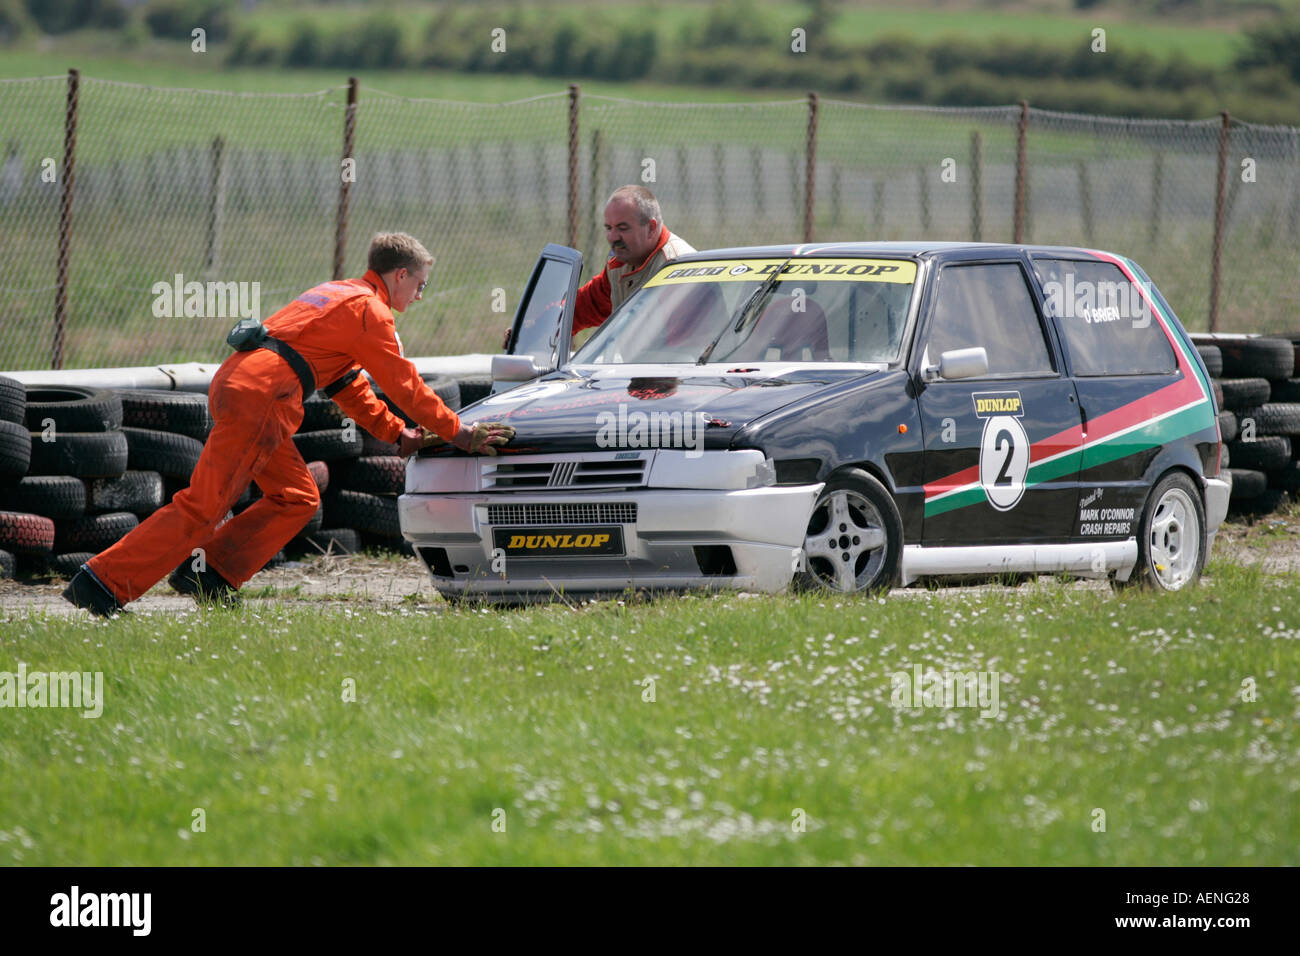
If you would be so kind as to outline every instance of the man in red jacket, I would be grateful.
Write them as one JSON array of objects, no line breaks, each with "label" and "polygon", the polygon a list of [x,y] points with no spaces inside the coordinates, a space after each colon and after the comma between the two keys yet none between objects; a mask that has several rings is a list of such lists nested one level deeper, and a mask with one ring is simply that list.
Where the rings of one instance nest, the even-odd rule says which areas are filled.
[{"label": "man in red jacket", "polygon": [[604,210],[606,237],[612,251],[605,268],[577,291],[572,332],[576,335],[580,330],[601,325],[618,306],[636,291],[666,263],[696,250],[680,236],[673,235],[664,224],[659,202],[650,190],[638,185],[627,185],[616,189],[611,195]]},{"label": "man in red jacket", "polygon": [[[360,279],[328,282],[311,289],[264,321],[268,341],[229,357],[213,376],[208,398],[214,426],[187,487],[125,537],[84,565],[62,595],[72,603],[100,615],[115,614],[201,548],[200,570],[177,569],[170,580],[174,587],[199,599],[231,603],[235,592],[311,520],[319,505],[319,491],[292,439],[303,418],[303,402],[318,382],[356,423],[384,441],[398,442],[405,456],[424,445],[427,436],[403,423],[374,393],[360,369],[367,369],[387,395],[431,433],[465,451],[493,453],[513,435],[513,429],[488,423],[466,426],[423,381],[412,363],[404,357],[392,315],[420,299],[434,259],[416,239],[401,232],[375,235],[369,251],[367,273]],[[256,481],[264,496],[236,517],[220,524],[251,479]]]}]

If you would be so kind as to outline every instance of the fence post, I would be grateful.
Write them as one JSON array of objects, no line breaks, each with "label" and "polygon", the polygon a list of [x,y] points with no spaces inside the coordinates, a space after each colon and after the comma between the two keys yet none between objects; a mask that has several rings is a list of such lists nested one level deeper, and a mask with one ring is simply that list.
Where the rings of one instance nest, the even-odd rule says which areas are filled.
[{"label": "fence post", "polygon": [[[343,278],[347,225],[351,178],[341,174],[337,216],[332,278],[336,280]],[[344,119],[343,161],[353,160],[358,81],[356,77],[350,77]]]},{"label": "fence post", "polygon": [[833,164],[830,201],[831,205],[831,222],[833,227],[838,228],[841,221],[841,198],[842,194],[841,179],[841,167]]},{"label": "fence post", "polygon": [[1159,228],[1159,218],[1162,199],[1161,195],[1163,184],[1163,152],[1157,151],[1153,158],[1151,207],[1149,219],[1149,245],[1153,252],[1158,240]]},{"label": "fence post", "polygon": [[1018,126],[1015,183],[1014,243],[1019,244],[1023,242],[1026,214],[1027,189],[1026,139],[1027,135],[1028,102],[1023,99],[1020,103],[1020,113]]},{"label": "fence post", "polygon": [[971,241],[982,241],[982,133],[978,130],[973,130],[971,136],[971,180],[972,184],[971,213]]},{"label": "fence post", "polygon": [[589,224],[587,231],[587,240],[583,249],[585,255],[595,254],[597,243],[597,221],[593,215],[601,198],[598,192],[600,188],[600,173],[604,163],[603,151],[604,147],[602,129],[593,129],[591,141],[588,212]]},{"label": "fence post", "polygon": [[929,184],[926,167],[922,166],[917,168],[921,224],[923,233],[929,233],[931,229],[931,212],[930,207]]},{"label": "fence post", "polygon": [[883,238],[884,224],[884,200],[885,182],[876,180],[873,184],[873,241],[878,241]]},{"label": "fence post", "polygon": [[714,203],[716,215],[716,227],[719,235],[725,235],[726,225],[726,171],[725,167],[726,161],[725,147],[720,143],[715,143],[713,149],[713,163],[715,174],[714,197]]},{"label": "fence post", "polygon": [[1230,115],[1224,110],[1221,114],[1221,126],[1219,135],[1215,200],[1215,219],[1212,249],[1212,264],[1209,309],[1209,332],[1217,332],[1221,269],[1222,248],[1224,237],[1226,173],[1230,127]]},{"label": "fence post", "polygon": [[686,145],[678,145],[675,156],[679,193],[677,202],[681,208],[692,208],[690,194],[688,151]]},{"label": "fence post", "polygon": [[1085,240],[1090,245],[1094,244],[1094,231],[1092,209],[1092,199],[1086,161],[1080,159],[1077,163],[1077,168],[1079,183],[1081,214]]},{"label": "fence post", "polygon": [[207,233],[205,270],[210,275],[215,271],[219,256],[221,221],[224,204],[224,139],[220,136],[215,136],[212,142],[210,156],[211,160],[208,205],[208,226]]},{"label": "fence post", "polygon": [[816,149],[818,109],[818,95],[811,91],[808,95],[808,106],[809,110],[807,127],[803,237],[804,243],[813,241],[814,217]]},{"label": "fence post", "polygon": [[68,290],[71,217],[74,184],[76,129],[79,93],[79,70],[71,69],[68,74],[68,83],[65,118],[65,137],[60,205],[59,232],[56,266],[57,275],[54,320],[54,335],[52,347],[52,368],[57,370],[63,368]]},{"label": "fence post", "polygon": [[579,141],[579,84],[570,84],[568,88],[569,92],[567,182],[568,207],[567,212],[567,245],[576,249],[578,238],[578,205]]}]

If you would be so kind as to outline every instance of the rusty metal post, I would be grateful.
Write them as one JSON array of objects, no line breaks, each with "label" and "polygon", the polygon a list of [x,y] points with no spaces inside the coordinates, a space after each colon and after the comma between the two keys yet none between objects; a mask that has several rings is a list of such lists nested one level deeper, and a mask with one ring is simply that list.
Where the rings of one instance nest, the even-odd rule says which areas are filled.
[{"label": "rusty metal post", "polygon": [[57,274],[51,366],[60,370],[63,366],[65,343],[70,256],[70,240],[72,205],[74,191],[76,130],[79,94],[79,70],[71,69],[68,74],[68,83],[65,118],[65,138],[60,206],[59,231],[56,266]]},{"label": "rusty metal post", "polygon": [[1224,239],[1226,178],[1230,128],[1230,115],[1224,110],[1221,114],[1221,124],[1218,147],[1214,231],[1212,250],[1212,264],[1209,310],[1209,332],[1217,332],[1221,273],[1222,248]]},{"label": "rusty metal post", "polygon": [[598,256],[597,246],[599,241],[597,220],[593,213],[597,209],[602,198],[599,193],[602,171],[605,165],[603,130],[598,128],[592,131],[590,155],[590,174],[588,186],[588,203],[587,208],[589,219],[583,251],[586,256],[593,257]]},{"label": "rusty metal post", "polygon": [[1020,103],[1020,114],[1018,126],[1015,183],[1014,232],[1013,241],[1018,244],[1023,242],[1026,215],[1027,181],[1026,147],[1028,114],[1028,103],[1023,99]]},{"label": "rusty metal post", "polygon": [[[349,203],[352,177],[341,174],[337,216],[332,278],[336,280],[343,278]],[[350,77],[344,121],[343,161],[352,160],[355,164],[354,145],[358,82],[357,77]]]},{"label": "rusty metal post", "polygon": [[210,152],[210,177],[208,203],[208,222],[205,263],[205,273],[211,277],[217,267],[220,256],[220,238],[224,201],[225,178],[224,173],[224,141],[221,136],[217,136],[212,140]]},{"label": "rusty metal post", "polygon": [[808,95],[808,118],[806,144],[805,183],[803,235],[803,242],[813,241],[814,221],[816,149],[818,110],[818,95],[811,91]]},{"label": "rusty metal post", "polygon": [[1164,175],[1164,165],[1163,152],[1157,150],[1153,159],[1151,201],[1148,236],[1150,250],[1149,255],[1154,253],[1158,240],[1160,228],[1160,213],[1161,209]]},{"label": "rusty metal post", "polygon": [[1086,161],[1081,159],[1077,161],[1077,172],[1079,183],[1080,205],[1081,217],[1085,242],[1092,246],[1095,241],[1092,198],[1092,194]]},{"label": "rusty metal post", "polygon": [[579,165],[579,84],[569,84],[568,161],[567,192],[568,193],[567,230],[566,237],[568,246],[576,249],[578,240],[578,215],[579,199],[578,195]]},{"label": "rusty metal post", "polygon": [[925,166],[917,167],[920,216],[922,234],[928,235],[931,230],[931,217],[928,170]]}]

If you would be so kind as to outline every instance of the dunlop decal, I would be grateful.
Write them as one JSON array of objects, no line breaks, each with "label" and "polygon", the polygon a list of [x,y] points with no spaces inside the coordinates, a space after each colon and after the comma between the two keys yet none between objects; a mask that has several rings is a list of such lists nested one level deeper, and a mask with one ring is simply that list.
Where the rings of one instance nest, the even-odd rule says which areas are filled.
[{"label": "dunlop decal", "polygon": [[494,547],[504,551],[508,557],[601,556],[624,554],[622,528],[612,527],[493,528]]},{"label": "dunlop decal", "polygon": [[1024,412],[1021,397],[1019,391],[1009,391],[1005,392],[976,392],[972,394],[976,415],[980,418],[989,418],[995,416],[1008,416],[1023,417]]},{"label": "dunlop decal", "polygon": [[645,287],[703,282],[753,281],[767,278],[780,268],[782,279],[799,280],[870,281],[911,284],[916,278],[916,263],[906,260],[843,258],[796,258],[788,262],[784,259],[721,260],[667,265],[646,283]]}]

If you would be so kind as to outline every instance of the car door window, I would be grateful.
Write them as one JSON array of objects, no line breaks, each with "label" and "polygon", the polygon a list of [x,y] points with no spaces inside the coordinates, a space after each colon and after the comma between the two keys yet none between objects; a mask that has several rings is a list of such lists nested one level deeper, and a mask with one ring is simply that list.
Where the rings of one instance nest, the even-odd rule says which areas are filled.
[{"label": "car door window", "polygon": [[1081,377],[1172,373],[1177,367],[1173,349],[1142,291],[1113,263],[1043,258],[1034,260],[1049,311],[1057,319],[1073,374]]},{"label": "car door window", "polygon": [[982,346],[986,349],[990,376],[1049,375],[1056,371],[1032,295],[1021,268],[1016,262],[945,266],[939,274],[927,341],[927,362],[937,363],[941,354],[951,350]]},{"label": "car door window", "polygon": [[557,320],[563,308],[573,269],[566,263],[551,259],[544,259],[516,336],[512,353],[530,355],[540,367],[552,367],[556,364]]}]

